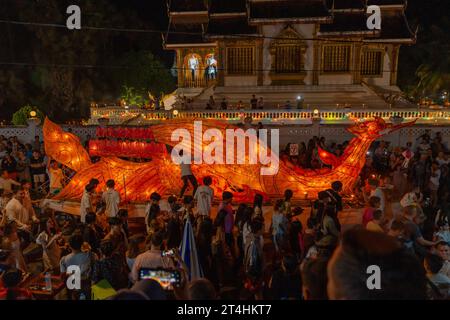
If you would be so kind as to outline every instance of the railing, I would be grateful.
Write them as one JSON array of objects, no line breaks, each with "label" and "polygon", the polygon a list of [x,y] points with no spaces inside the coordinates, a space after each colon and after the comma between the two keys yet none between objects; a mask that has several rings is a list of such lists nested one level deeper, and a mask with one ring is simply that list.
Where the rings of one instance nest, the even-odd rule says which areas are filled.
[{"label": "railing", "polygon": [[334,111],[330,110],[325,111],[315,110],[284,110],[280,109],[270,110],[215,110],[193,111],[152,111],[135,108],[125,109],[121,107],[109,107],[105,108],[91,108],[91,124],[98,124],[97,119],[102,118],[108,118],[111,124],[118,124],[127,119],[140,115],[148,122],[157,122],[169,119],[209,119],[233,121],[241,121],[249,116],[256,122],[261,121],[270,122],[277,121],[304,122],[311,121],[315,119],[320,120],[325,123],[345,123],[350,122],[352,118],[363,119],[367,118],[380,117],[388,119],[394,116],[402,117],[404,119],[418,119],[419,123],[441,123],[450,124],[450,110],[446,109],[442,110],[431,110],[409,109],[387,110],[356,109],[338,110]]}]

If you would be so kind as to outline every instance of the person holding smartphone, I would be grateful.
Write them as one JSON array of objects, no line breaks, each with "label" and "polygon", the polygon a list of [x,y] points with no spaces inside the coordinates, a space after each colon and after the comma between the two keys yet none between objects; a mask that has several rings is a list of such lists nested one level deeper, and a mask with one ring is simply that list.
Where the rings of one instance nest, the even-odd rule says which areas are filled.
[{"label": "person holding smartphone", "polygon": [[131,279],[133,283],[139,280],[139,273],[141,269],[146,268],[174,268],[175,266],[173,260],[169,257],[163,257],[162,252],[162,247],[164,238],[164,234],[162,231],[158,231],[153,234],[151,238],[150,249],[141,254],[136,257],[131,274]]}]

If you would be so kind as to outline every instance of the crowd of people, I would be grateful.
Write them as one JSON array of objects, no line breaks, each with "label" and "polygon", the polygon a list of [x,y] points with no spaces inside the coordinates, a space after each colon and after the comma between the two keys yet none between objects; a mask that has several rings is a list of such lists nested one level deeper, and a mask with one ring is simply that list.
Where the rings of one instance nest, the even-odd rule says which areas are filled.
[{"label": "crowd of people", "polygon": [[[211,95],[206,103],[205,109],[208,110],[263,110],[266,104],[263,96],[257,97],[254,93],[248,101],[238,100],[234,103],[230,103],[228,99],[225,97],[220,98],[220,101],[216,101],[216,98]],[[283,109],[288,110],[296,108],[297,109],[304,109],[304,101],[301,97],[297,97],[295,104],[288,100],[282,103],[276,103],[277,109]],[[194,98],[190,97],[183,96],[179,97],[180,105],[181,110],[193,110],[195,101]]]},{"label": "crowd of people", "polygon": [[[206,299],[277,300],[370,299],[424,299],[441,300],[450,298],[449,162],[448,149],[438,132],[434,137],[427,130],[414,144],[393,148],[384,141],[374,143],[352,195],[365,205],[353,214],[362,216],[356,225],[342,225],[339,216],[346,206],[340,181],[330,181],[330,189],[321,191],[308,208],[296,201],[292,190],[285,190],[282,198],[265,203],[262,195],[256,193],[253,203],[236,203],[231,192],[225,191],[217,197],[211,187],[212,177],[204,177],[199,185],[186,177],[181,195],[166,198],[156,193],[151,194],[145,210],[145,220],[136,222],[131,220],[113,180],[107,181],[105,189],[100,189],[98,180],[92,179],[86,186],[80,205],[80,216],[72,216],[37,206],[36,200],[59,192],[64,185],[62,170],[54,160],[44,159],[42,144],[37,136],[33,144],[24,145],[15,137],[8,139],[0,136],[1,165],[3,172],[0,182],[0,275],[0,300],[34,299],[31,290],[23,285],[29,274],[40,273],[58,275],[65,282],[71,266],[78,266],[81,271],[81,287],[77,289],[65,288],[55,299],[91,299],[101,283],[112,290],[109,299],[126,300]],[[339,156],[347,145],[327,144],[324,138],[314,137],[300,154],[295,165],[312,168],[321,168],[320,159],[314,157],[318,146]],[[187,266],[179,251],[187,221],[192,225],[200,273],[192,279],[193,260]],[[170,291],[161,281],[144,279],[141,270],[176,270],[182,278]],[[381,290],[370,290],[367,286],[367,267],[377,265],[381,271]],[[39,254],[30,254],[30,248]]]}]

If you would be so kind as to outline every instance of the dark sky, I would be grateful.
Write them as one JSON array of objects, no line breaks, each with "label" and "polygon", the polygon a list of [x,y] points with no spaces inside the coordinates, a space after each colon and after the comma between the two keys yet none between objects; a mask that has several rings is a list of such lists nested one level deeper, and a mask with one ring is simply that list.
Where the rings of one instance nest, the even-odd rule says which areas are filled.
[{"label": "dark sky", "polygon": [[162,29],[166,29],[168,20],[167,15],[167,9],[166,0],[110,0],[113,2],[119,7],[121,6],[135,9],[139,13],[142,18],[147,18],[149,22],[155,24]]}]

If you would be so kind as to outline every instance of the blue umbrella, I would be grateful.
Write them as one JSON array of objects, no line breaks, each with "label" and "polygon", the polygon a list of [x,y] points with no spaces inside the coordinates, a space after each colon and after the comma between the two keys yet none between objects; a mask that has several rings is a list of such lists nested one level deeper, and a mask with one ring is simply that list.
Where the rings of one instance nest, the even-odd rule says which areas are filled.
[{"label": "blue umbrella", "polygon": [[189,275],[189,279],[190,281],[204,277],[201,266],[199,262],[193,229],[189,218],[187,218],[184,229],[182,242],[180,246],[181,256],[188,269]]}]

